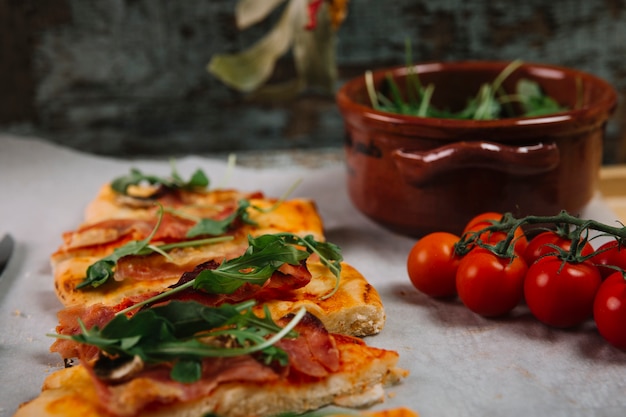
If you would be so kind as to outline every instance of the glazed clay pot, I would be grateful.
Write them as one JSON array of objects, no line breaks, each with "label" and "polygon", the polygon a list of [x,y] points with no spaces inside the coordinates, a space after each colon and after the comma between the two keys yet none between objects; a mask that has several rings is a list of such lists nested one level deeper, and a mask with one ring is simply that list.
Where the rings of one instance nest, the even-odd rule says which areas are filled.
[{"label": "glazed clay pot", "polygon": [[[350,80],[337,93],[337,103],[344,119],[346,132],[345,148],[348,173],[348,188],[353,204],[369,218],[395,232],[415,237],[436,231],[447,231],[459,234],[468,220],[475,215],[485,211],[512,212],[515,216],[536,215],[552,215],[564,210],[576,215],[594,195],[602,159],[603,138],[606,123],[616,105],[617,94],[608,83],[589,74],[571,69],[545,65],[525,64],[505,80],[504,88],[510,92],[519,78],[527,78],[539,83],[545,93],[572,110],[541,117],[527,118],[509,118],[491,121],[456,120],[407,116],[377,111],[371,108],[363,76]],[[481,84],[492,81],[507,66],[507,62],[466,62],[421,64],[414,67],[423,85],[434,83],[433,105],[459,111],[469,97],[473,97]],[[373,79],[377,90],[382,89],[384,77],[391,73],[402,88],[408,69],[400,67],[373,72]]]}]

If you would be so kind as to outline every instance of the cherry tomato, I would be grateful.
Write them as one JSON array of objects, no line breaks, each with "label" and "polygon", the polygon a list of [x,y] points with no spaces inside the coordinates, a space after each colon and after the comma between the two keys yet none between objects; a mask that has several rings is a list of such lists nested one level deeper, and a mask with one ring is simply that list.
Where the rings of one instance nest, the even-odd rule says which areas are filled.
[{"label": "cherry tomato", "polygon": [[[559,247],[565,251],[569,251],[572,244],[572,240],[562,236],[553,231],[545,231],[532,238],[529,242],[523,256],[529,266],[533,264],[536,260],[545,255],[558,252],[553,246]],[[593,248],[589,242],[585,242],[581,252],[582,255],[589,255],[593,253]]]},{"label": "cherry tomato", "polygon": [[[494,221],[498,222],[502,219],[503,215],[496,212],[486,212],[478,215],[471,219],[466,225],[463,232],[464,234],[470,232],[478,232],[494,224]],[[516,253],[522,255],[526,249],[528,242],[522,228],[515,229],[514,238],[514,248]],[[507,236],[507,232],[492,232],[486,231],[479,236],[481,241],[490,245],[494,245],[500,241],[504,240]]]},{"label": "cherry tomato", "polygon": [[473,226],[481,224],[484,227],[490,226],[494,221],[499,221],[503,218],[503,214],[498,212],[486,212],[477,215],[470,219],[467,223],[465,227],[464,232],[468,231],[473,228]]},{"label": "cherry tomato", "polygon": [[575,326],[589,318],[592,314],[594,297],[601,282],[601,277],[597,268],[587,261],[576,263],[565,262],[555,255],[548,255],[539,259],[529,267],[524,284],[524,295],[528,306],[532,314],[540,321],[551,326],[563,328]]},{"label": "cherry tomato", "polygon": [[593,312],[596,325],[599,332],[604,339],[612,345],[622,350],[626,350],[626,281],[621,272],[615,272],[606,279],[601,285],[595,297]]},{"label": "cherry tomato", "polygon": [[445,232],[434,232],[419,239],[412,248],[407,258],[407,271],[412,284],[420,291],[432,297],[450,297],[456,295],[456,273],[460,259],[454,253],[454,245],[460,240],[459,236]]},{"label": "cherry tomato", "polygon": [[605,279],[617,271],[617,269],[605,267],[608,265],[613,266],[626,271],[626,247],[619,245],[617,240],[611,240],[600,246],[591,260],[592,263],[597,266],[604,280]]},{"label": "cherry tomato", "polygon": [[501,316],[509,312],[518,305],[523,295],[523,283],[527,268],[525,263],[518,255],[511,259],[500,257],[489,251],[481,248],[477,248],[469,252],[460,262],[456,277],[456,284],[459,297],[464,304],[472,311],[482,316],[491,317]]}]

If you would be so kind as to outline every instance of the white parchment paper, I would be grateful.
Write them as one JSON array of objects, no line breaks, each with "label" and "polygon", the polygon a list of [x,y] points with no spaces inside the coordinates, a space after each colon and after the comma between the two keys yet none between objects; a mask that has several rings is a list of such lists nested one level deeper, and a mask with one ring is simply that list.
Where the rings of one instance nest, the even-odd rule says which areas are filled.
[{"label": "white parchment paper", "polygon": [[[198,167],[208,173],[214,185],[228,185],[247,190],[260,190],[270,196],[281,196],[299,177],[304,180],[292,196],[314,198],[324,221],[327,239],[342,247],[345,260],[361,271],[380,293],[387,312],[387,323],[381,334],[366,339],[368,344],[400,352],[400,366],[410,370],[410,376],[401,384],[388,389],[386,401],[375,409],[407,405],[423,417],[442,416],[626,416],[626,354],[611,347],[598,336],[591,322],[575,330],[554,330],[537,323],[521,305],[510,317],[492,320],[476,316],[456,301],[436,301],[420,294],[410,285],[405,268],[406,257],[415,240],[393,234],[370,222],[351,205],[346,192],[344,167],[340,163],[319,169],[307,169],[295,166],[277,169],[247,169],[239,167],[228,177],[225,161],[194,157],[178,160],[177,167],[186,178]],[[45,334],[54,331],[57,310],[62,307],[53,293],[53,279],[47,257],[61,244],[61,234],[78,226],[85,207],[103,183],[136,167],[150,173],[169,175],[169,161],[138,160],[132,161],[87,155],[34,139],[0,136],[0,235],[9,231],[17,241],[16,251],[0,281],[0,416],[11,416],[21,403],[37,396],[45,376],[62,365],[60,359],[47,351],[53,340]],[[614,223],[615,217],[598,196],[589,205],[581,216]]]}]

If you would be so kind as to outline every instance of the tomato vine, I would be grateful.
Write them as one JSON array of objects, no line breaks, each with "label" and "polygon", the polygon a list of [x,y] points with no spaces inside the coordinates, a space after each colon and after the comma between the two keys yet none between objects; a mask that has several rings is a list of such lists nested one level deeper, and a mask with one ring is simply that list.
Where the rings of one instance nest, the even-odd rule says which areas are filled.
[{"label": "tomato vine", "polygon": [[[408,276],[417,290],[431,297],[458,297],[469,310],[486,317],[504,316],[522,303],[538,321],[552,327],[571,328],[593,318],[600,335],[613,346],[626,350],[626,261],[626,225],[613,226],[592,219],[583,219],[562,211],[550,217],[533,215],[517,218],[510,213],[482,213],[469,220],[461,236],[436,232],[421,238],[413,247],[407,258]],[[610,238],[595,250],[590,242],[597,238]]]}]

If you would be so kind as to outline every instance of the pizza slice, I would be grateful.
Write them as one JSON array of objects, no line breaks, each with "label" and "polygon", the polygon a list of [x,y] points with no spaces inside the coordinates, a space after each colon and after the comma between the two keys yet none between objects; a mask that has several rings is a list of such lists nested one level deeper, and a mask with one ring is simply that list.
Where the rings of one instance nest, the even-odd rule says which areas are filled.
[{"label": "pizza slice", "polygon": [[208,307],[193,301],[173,301],[163,305],[143,310],[131,317],[119,314],[103,328],[82,329],[80,334],[72,336],[58,336],[80,343],[79,355],[81,364],[55,372],[46,379],[41,395],[20,408],[14,417],[37,416],[176,416],[218,415],[225,417],[270,416],[285,412],[299,413],[333,404],[344,407],[363,407],[384,400],[384,385],[397,383],[408,374],[397,366],[398,353],[368,346],[360,339],[328,332],[318,319],[303,308],[275,323],[266,308],[264,316],[254,313],[254,302]]},{"label": "pizza slice", "polygon": [[[312,242],[324,242],[322,221],[313,202],[303,199],[286,200],[266,198],[260,193],[244,193],[231,190],[208,191],[201,189],[164,186],[165,179],[158,186],[138,184],[147,177],[142,173],[130,179],[122,177],[103,187],[87,210],[86,220],[76,231],[65,233],[63,244],[52,256],[56,295],[69,310],[60,314],[65,317],[75,315],[89,322],[89,312],[82,311],[94,306],[103,306],[112,311],[118,311],[135,303],[143,301],[170,289],[201,265],[220,264],[241,257],[250,247],[250,240],[263,236],[278,235],[305,238]],[[281,291],[270,285],[246,285],[246,297],[267,303],[276,318],[303,306],[318,316],[331,331],[363,336],[378,333],[384,325],[385,315],[378,293],[357,270],[345,263],[335,275],[319,261],[319,256],[313,256],[303,265],[310,271],[306,281],[293,276],[293,268],[279,280]],[[101,278],[95,279],[87,286],[92,270],[104,271],[106,284],[102,285]],[[220,302],[242,300],[224,297],[217,303],[204,296],[206,304],[216,305]],[[112,260],[113,268],[101,268],[103,260]]]},{"label": "pizza slice", "polygon": [[[83,293],[85,302],[75,304],[58,312],[59,324],[56,329],[60,334],[73,335],[81,331],[81,321],[87,329],[104,326],[118,314],[130,316],[146,307],[176,300],[193,300],[208,306],[214,306],[251,300],[264,304],[273,318],[277,319],[303,307],[318,318],[332,332],[360,336],[378,334],[384,325],[385,317],[383,305],[377,292],[354,268],[343,262],[338,247],[328,242],[317,242],[311,237],[303,238],[290,234],[279,234],[249,238],[250,244],[244,255],[223,262],[209,261],[198,265],[192,270],[183,274],[175,284],[163,289],[153,286],[153,281],[148,281],[147,291],[143,293],[134,293],[125,288],[126,281],[100,282],[96,288],[76,290]],[[60,339],[50,349],[67,359],[77,355],[75,343]],[[96,273],[106,269],[94,263]]]}]

